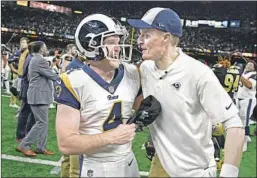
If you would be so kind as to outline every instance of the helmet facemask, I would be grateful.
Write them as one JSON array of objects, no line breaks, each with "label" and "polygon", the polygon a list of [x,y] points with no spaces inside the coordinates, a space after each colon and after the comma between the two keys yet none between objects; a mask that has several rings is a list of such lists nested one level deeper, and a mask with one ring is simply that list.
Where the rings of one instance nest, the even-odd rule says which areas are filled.
[{"label": "helmet facemask", "polygon": [[[103,51],[106,59],[111,60],[117,60],[126,62],[130,62],[131,61],[132,51],[132,46],[128,44],[126,44],[126,40],[128,36],[126,33],[114,32],[115,33],[106,34],[108,35],[103,35],[100,47]],[[119,36],[120,40],[119,39],[119,44],[112,44],[104,43],[105,39],[111,36]],[[119,52],[117,52],[117,48],[119,48]]]}]

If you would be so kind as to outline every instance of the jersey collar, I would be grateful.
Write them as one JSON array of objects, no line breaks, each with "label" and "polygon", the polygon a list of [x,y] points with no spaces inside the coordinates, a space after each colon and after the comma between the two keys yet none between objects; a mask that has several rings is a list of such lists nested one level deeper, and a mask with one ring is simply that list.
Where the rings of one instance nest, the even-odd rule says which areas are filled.
[{"label": "jersey collar", "polygon": [[82,68],[94,81],[108,92],[112,94],[114,94],[116,90],[123,78],[124,74],[124,66],[122,65],[120,65],[120,67],[116,69],[116,74],[112,81],[109,83],[107,82],[93,70],[87,65],[84,65]]}]

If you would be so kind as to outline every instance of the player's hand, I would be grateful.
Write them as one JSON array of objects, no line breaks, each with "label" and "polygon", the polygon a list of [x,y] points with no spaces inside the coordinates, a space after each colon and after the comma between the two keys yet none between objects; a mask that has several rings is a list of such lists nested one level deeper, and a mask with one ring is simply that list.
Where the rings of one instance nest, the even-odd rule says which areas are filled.
[{"label": "player's hand", "polygon": [[109,139],[110,144],[124,144],[129,142],[133,140],[136,134],[135,132],[136,128],[136,125],[134,124],[120,124],[118,127],[107,132],[106,131],[107,137],[108,141]]}]

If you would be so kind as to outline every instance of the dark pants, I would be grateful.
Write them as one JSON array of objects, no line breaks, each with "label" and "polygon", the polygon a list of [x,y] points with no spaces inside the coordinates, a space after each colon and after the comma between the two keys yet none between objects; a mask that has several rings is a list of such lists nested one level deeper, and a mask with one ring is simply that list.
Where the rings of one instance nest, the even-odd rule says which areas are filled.
[{"label": "dark pants", "polygon": [[18,117],[18,121],[16,133],[16,138],[19,139],[23,139],[26,135],[31,129],[32,127],[35,123],[35,119],[31,109],[31,106],[26,102],[28,101],[23,100],[22,101]]}]

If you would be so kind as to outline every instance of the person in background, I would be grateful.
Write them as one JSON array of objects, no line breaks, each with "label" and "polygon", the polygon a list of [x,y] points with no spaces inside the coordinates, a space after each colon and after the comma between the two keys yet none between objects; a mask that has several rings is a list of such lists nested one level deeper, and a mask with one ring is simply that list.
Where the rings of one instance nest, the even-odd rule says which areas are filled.
[{"label": "person in background", "polygon": [[[49,55],[44,58],[47,60],[48,64],[52,69],[53,65],[53,61],[55,57],[55,51],[51,50],[49,53]],[[55,107],[53,103],[52,102],[49,106],[50,109],[54,109]]]},{"label": "person in background", "polygon": [[75,45],[76,44],[69,44],[68,46],[67,44],[66,50],[67,48],[67,53],[63,55],[62,54],[61,60],[62,58],[61,65],[61,73],[65,72],[66,70],[67,65],[70,63],[77,54],[77,49]]},{"label": "person in background", "polygon": [[18,64],[18,68],[17,72],[18,76],[17,89],[18,93],[20,92],[21,84],[21,78],[23,73],[23,69],[24,63],[29,53],[28,46],[29,41],[28,38],[24,37],[23,36],[20,40],[20,47],[22,51],[20,55]]},{"label": "person in background", "polygon": [[[29,40],[25,37],[22,37],[20,40],[20,49],[14,52],[14,53],[8,60],[12,73],[13,84],[11,89],[10,90],[12,94],[10,100],[10,106],[12,107],[19,108],[19,107],[16,103],[17,99],[18,101],[18,96],[20,91],[21,83],[21,76],[23,72],[23,68],[24,62],[28,54],[28,44]],[[18,117],[18,114],[17,115]]]},{"label": "person in background", "polygon": [[67,65],[66,70],[67,71],[73,69],[81,68],[85,63],[87,60],[86,58],[81,55],[77,52],[77,54],[69,64]]},{"label": "person in background", "polygon": [[2,63],[1,70],[1,75],[2,81],[1,79],[2,83],[1,84],[5,87],[4,90],[5,88],[5,93],[7,94],[11,94],[10,89],[9,78],[10,68],[8,64],[8,58],[9,54],[8,53],[6,49],[5,51],[6,46],[4,45],[2,45],[1,54],[2,52],[1,61],[2,59],[1,65]]},{"label": "person in background", "polygon": [[60,70],[59,65],[60,67],[60,61],[61,61],[59,57],[59,59],[55,56],[53,59],[52,64],[52,68],[53,72],[57,74],[58,76],[60,74]]},{"label": "person in background", "polygon": [[32,49],[33,51],[33,46],[34,42],[30,42],[28,46],[29,53],[24,62],[23,69],[23,73],[21,77],[21,87],[19,95],[19,97],[21,101],[21,107],[19,111],[18,118],[18,122],[16,132],[16,141],[19,142],[22,140],[31,129],[35,122],[35,119],[30,106],[27,101],[27,93],[29,85],[28,74],[28,68],[31,60],[33,56]]},{"label": "person in background", "polygon": [[250,133],[250,118],[253,112],[253,110],[256,104],[256,97],[255,99],[256,91],[256,80],[257,76],[256,69],[256,64],[254,61],[250,60],[247,63],[243,73],[241,77],[240,76],[240,81],[239,88],[237,94],[237,101],[239,109],[239,114],[244,124],[245,128],[245,137],[243,151],[247,151],[247,146],[248,142],[251,142]]},{"label": "person in background", "polygon": [[[33,56],[29,65],[28,72],[29,86],[27,94],[27,100],[31,107],[31,109],[35,119],[35,123],[27,135],[21,141],[19,145],[16,149],[17,151],[21,152],[26,156],[36,156],[37,154],[52,155],[55,154],[46,148],[48,132],[48,110],[49,106],[53,101],[53,85],[52,81],[56,80],[58,77],[58,75],[52,72],[52,70],[47,61],[44,57],[47,53],[47,48],[44,42],[40,41],[35,41],[33,45],[32,50]],[[36,150],[34,151],[31,150],[32,144],[36,144]]]}]

